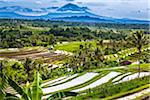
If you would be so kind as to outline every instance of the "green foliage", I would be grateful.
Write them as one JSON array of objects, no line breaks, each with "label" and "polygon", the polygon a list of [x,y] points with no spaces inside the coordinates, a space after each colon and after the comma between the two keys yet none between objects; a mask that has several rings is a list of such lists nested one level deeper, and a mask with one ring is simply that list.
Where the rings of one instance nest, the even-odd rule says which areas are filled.
[{"label": "green foliage", "polygon": [[[33,84],[32,82],[32,86],[29,86],[31,85],[27,82],[26,86],[22,88],[23,87],[21,87],[13,80],[11,78],[6,76],[7,75],[4,75],[8,82],[8,85],[12,87],[20,96],[21,94],[21,99],[26,100],[41,100],[42,98],[43,93],[40,84],[41,86],[42,79],[41,81],[40,75],[37,71],[35,74],[35,78]],[[0,92],[4,94],[1,94],[1,100],[7,99],[5,100],[18,100],[18,97],[14,96],[15,95],[9,94],[4,92],[4,89],[0,88]],[[5,95],[6,94],[8,95]]]},{"label": "green foliage", "polygon": [[79,42],[69,42],[65,44],[59,44],[55,46],[55,49],[58,50],[62,50],[70,52],[75,52],[79,50],[80,48],[79,49],[80,45],[90,44],[90,43],[95,46],[96,46],[96,41],[89,41],[85,42],[87,41],[83,42],[77,41]]},{"label": "green foliage", "polygon": [[88,93],[86,94],[85,95],[76,97],[75,99],[79,100],[83,100],[83,99],[85,100],[91,98],[104,98],[115,95],[119,93],[123,93],[133,89],[135,89],[144,85],[149,84],[149,76],[147,76],[137,79],[135,79],[130,81],[117,84],[107,83],[104,84],[95,88],[91,89],[90,88],[90,93],[89,90],[84,91],[84,93]]},{"label": "green foliage", "polygon": [[61,100],[63,98],[71,96],[77,96],[78,93],[72,92],[59,92],[54,94],[53,93],[50,97],[49,96],[47,100]]},{"label": "green foliage", "polygon": [[[115,27],[115,28],[106,29],[105,26],[106,28],[105,24],[95,24],[93,28],[93,25],[92,25],[80,23],[73,23],[65,22],[67,23],[57,22],[49,23],[44,21],[38,20],[34,21],[20,20],[11,21],[13,20],[3,20],[2,24],[0,21],[0,40],[1,40],[0,44],[0,48],[19,48],[33,46],[42,46],[47,47],[48,45],[52,45],[56,43],[56,42],[69,41],[78,41],[85,40],[102,39],[107,40],[105,39],[121,40],[126,38],[131,30],[123,29],[114,29],[119,27],[118,24],[106,24],[108,28],[108,26]],[[125,28],[129,26],[133,26],[135,27],[136,25],[119,25]],[[145,29],[145,33],[148,33],[147,29],[146,31]],[[141,25],[141,27],[144,26],[146,25]],[[139,27],[140,29],[140,25],[137,25]],[[57,25],[55,24],[53,23],[57,23]],[[102,26],[104,26],[103,27],[99,27]],[[9,22],[9,26],[8,24]]]},{"label": "green foliage", "polygon": [[6,94],[2,88],[0,86],[0,100],[4,100]]},{"label": "green foliage", "polygon": [[31,20],[15,19],[1,19],[0,24],[0,26],[15,28],[24,28],[24,26],[22,26],[22,23],[26,22],[26,24],[30,25],[28,26],[39,27],[48,27],[57,28],[59,26],[63,27],[68,26],[73,27],[78,26],[83,27],[87,26],[89,27],[104,28],[109,28],[124,29],[149,29],[149,26],[146,24],[122,24],[116,23],[118,24],[110,23],[93,23],[77,22],[70,22],[58,21],[54,21],[46,20],[48,21],[42,20]]},{"label": "green foliage", "polygon": [[[11,94],[5,93],[4,89],[5,90],[8,85],[14,88],[22,97],[21,99],[30,100],[41,100],[42,96],[41,81],[40,74],[42,79],[55,78],[62,76],[79,72],[83,72],[87,70],[94,70],[92,69],[100,70],[101,67],[108,67],[120,66],[116,60],[122,58],[123,61],[130,53],[135,53],[134,59],[137,58],[139,53],[143,54],[141,51],[145,50],[142,47],[148,43],[147,38],[149,37],[149,33],[147,25],[141,25],[133,24],[135,25],[129,24],[130,25],[123,24],[91,23],[93,24],[85,23],[61,22],[54,22],[38,20],[31,21],[29,20],[7,20],[9,19],[2,20],[1,18],[0,25],[0,48],[20,48],[34,46],[41,46],[45,47],[50,46],[56,44],[56,42],[60,42],[60,45],[55,45],[54,50],[64,50],[75,54],[69,58],[66,64],[64,64],[61,68],[51,69],[43,65],[43,60],[38,60],[34,61],[28,57],[28,59],[15,62],[16,61],[0,61],[0,100],[6,99],[11,100],[18,100],[18,97]],[[103,98],[114,95],[120,92],[125,92],[134,89],[143,85],[148,84],[148,77],[137,79],[127,82],[117,84],[107,83],[95,88],[83,92],[88,94],[76,98],[82,99],[99,98]],[[52,95],[49,99],[60,99],[69,96],[76,96],[76,93],[68,92],[60,92]],[[146,29],[142,31],[135,31],[128,40],[123,40],[130,35],[129,33],[133,31],[129,29]],[[149,63],[147,51],[144,57],[142,56],[138,57],[143,59],[143,62]],[[136,64],[135,67],[131,66],[126,71],[136,70],[137,66]],[[149,68],[146,67],[149,65],[143,65],[142,71],[148,71]],[[5,51],[5,55],[10,56],[14,55]],[[26,84],[23,88],[17,84]],[[68,44],[63,44],[62,41],[68,41]],[[21,53],[14,52],[17,56],[21,55]],[[136,46],[137,50],[131,47]],[[34,75],[33,75],[35,71],[39,72]],[[108,42],[104,42],[103,40],[109,40]],[[89,84],[88,81],[85,85],[84,83],[83,86]],[[1,57],[5,56],[1,53]],[[32,82],[33,81],[32,85],[28,82]],[[25,54],[29,53],[27,50]],[[94,41],[98,39],[100,41]],[[76,40],[78,42],[72,42]],[[105,58],[107,54],[108,58]],[[132,49],[126,49],[130,48]]]},{"label": "green foliage", "polygon": [[149,38],[148,40],[149,36],[149,35],[144,34],[144,31],[135,31],[137,32],[133,32],[132,35],[127,39],[130,39],[129,43],[137,48],[138,52],[138,57],[137,58],[139,59],[137,59],[139,63],[139,69],[138,67],[140,73],[140,64],[141,60],[140,62],[141,58],[142,54],[141,56],[142,52],[142,48],[143,46],[148,44],[149,42]]},{"label": "green foliage", "polygon": [[40,78],[40,74],[37,72],[36,71],[34,82],[32,84],[32,91],[31,96],[32,94],[32,100],[41,100],[42,99],[42,95],[43,95],[42,89],[40,85],[41,85],[42,79]]},{"label": "green foliage", "polygon": [[14,81],[10,78],[8,76],[8,82],[11,87],[16,90],[16,92],[20,94],[22,97],[23,98],[26,100],[30,100],[29,96],[26,94],[22,87],[21,87]]},{"label": "green foliage", "polygon": [[5,72],[6,75],[10,77],[18,83],[20,84],[25,83],[28,81],[30,82],[33,81],[34,77],[34,71],[37,70],[38,70],[41,75],[41,76],[43,79],[47,79],[50,78],[49,74],[51,73],[48,71],[48,67],[47,65],[43,65],[43,62],[42,61],[37,59],[38,60],[33,60],[30,58],[28,58],[26,59],[25,60],[21,62],[15,61],[9,61],[3,60],[5,61],[0,61],[1,64],[3,64],[3,73]]},{"label": "green foliage", "polygon": [[82,72],[93,67],[101,67],[103,66],[104,56],[104,52],[103,48],[102,48],[98,46],[94,47],[96,46],[93,46],[90,42],[89,44],[81,45],[78,47],[80,48],[76,54],[72,57],[70,57],[70,58],[66,64],[67,66],[68,67],[72,69],[74,70],[72,71],[78,72]]},{"label": "green foliage", "polygon": [[42,35],[38,33],[36,34],[35,34],[31,31],[23,31],[19,29],[6,29],[8,30],[2,29],[4,30],[0,30],[0,40],[1,40],[0,44],[0,48],[19,48],[31,46],[42,46],[47,47],[45,46],[53,44],[55,43],[55,39],[54,35],[50,34],[51,35],[42,34]]},{"label": "green foliage", "polygon": [[7,82],[7,77],[3,74],[5,74],[4,67],[4,63],[2,62],[0,62],[0,100],[3,100],[5,98],[6,94],[4,91],[7,86],[8,80]]},{"label": "green foliage", "polygon": [[119,66],[119,63],[116,61],[106,61],[104,62],[106,66],[113,67]]},{"label": "green foliage", "polygon": [[144,31],[135,31],[135,33],[134,31],[130,37],[128,37],[129,41],[128,40],[129,44],[130,44],[134,46],[135,46],[140,52],[143,46],[148,44],[149,42],[149,35],[145,34]]}]

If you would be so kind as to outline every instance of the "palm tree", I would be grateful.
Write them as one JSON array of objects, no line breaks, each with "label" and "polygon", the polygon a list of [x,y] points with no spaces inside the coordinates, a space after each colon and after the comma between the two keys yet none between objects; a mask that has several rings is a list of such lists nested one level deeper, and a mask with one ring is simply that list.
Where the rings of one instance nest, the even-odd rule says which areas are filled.
[{"label": "palm tree", "polygon": [[31,58],[27,58],[23,64],[24,66],[25,72],[27,75],[27,81],[30,81],[31,77],[31,76],[34,72],[33,73],[34,65],[34,60],[33,62]]},{"label": "palm tree", "polygon": [[105,46],[104,45],[104,40],[98,40],[97,45],[101,47]]},{"label": "palm tree", "polygon": [[128,38],[130,40],[128,42],[132,45],[136,47],[138,51],[138,63],[139,61],[138,68],[140,74],[140,61],[142,53],[142,47],[147,44],[148,44],[148,38],[147,37],[144,33],[144,31],[135,31],[137,32],[133,32],[131,36]]}]

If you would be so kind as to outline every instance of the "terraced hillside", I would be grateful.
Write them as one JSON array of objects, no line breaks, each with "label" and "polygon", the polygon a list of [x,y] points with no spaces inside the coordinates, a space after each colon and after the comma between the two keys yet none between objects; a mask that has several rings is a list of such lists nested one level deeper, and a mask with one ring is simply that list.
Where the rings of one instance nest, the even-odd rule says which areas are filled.
[{"label": "terraced hillside", "polygon": [[[122,24],[98,23],[70,22],[42,20],[38,20],[6,19],[0,19],[0,100],[149,100],[150,95],[150,44],[150,33],[149,29],[148,24]],[[49,11],[58,7],[50,7],[45,9],[41,8],[42,11]],[[13,6],[11,7],[4,7],[3,9],[8,8],[8,10],[17,9],[21,9]],[[64,2],[73,2],[73,0],[67,0]],[[26,8],[23,10],[31,10]],[[71,13],[68,10],[67,13]]]},{"label": "terraced hillside", "polygon": [[[45,100],[58,93],[65,92],[77,93],[78,94],[76,97],[70,96],[66,98],[65,96],[60,98],[64,98],[68,100],[74,99],[77,100],[85,100],[91,98],[96,98],[94,99],[100,98],[106,100],[110,100],[114,99],[123,100],[128,99],[126,98],[134,99],[138,98],[136,94],[143,96],[142,93],[145,93],[145,95],[149,93],[150,93],[149,88],[150,84],[149,83],[149,79],[150,75],[149,70],[149,63],[145,64],[141,64],[141,70],[144,70],[143,71],[139,73],[138,70],[134,70],[138,68],[137,64],[134,61],[133,64],[124,66],[103,68],[99,69],[96,69],[80,73],[69,75],[65,75],[61,77],[51,80],[47,80],[43,81],[42,85],[43,95],[42,99]],[[20,56],[31,57],[36,58],[42,56],[51,58],[52,57],[52,53],[47,51],[46,49],[42,49],[37,51],[35,51],[36,49],[32,50],[27,50],[23,52],[17,51],[12,53],[12,52],[7,54],[3,53],[2,58],[5,54],[5,57],[16,59],[15,53],[16,55],[16,52],[18,56],[18,53],[21,59],[22,57]],[[130,48],[132,49],[127,49],[119,52],[116,54],[111,55],[107,55],[106,54],[105,59],[114,61],[120,58],[125,58],[130,56],[136,53],[137,52],[135,48]],[[14,90],[9,87],[7,90],[8,91],[14,94],[18,95]],[[149,46],[144,46],[142,50],[142,51],[146,51],[149,50]],[[54,54],[57,55],[59,54]]]},{"label": "terraced hillside", "polygon": [[4,49],[0,51],[0,59],[13,59],[17,61],[17,60],[20,61],[21,61],[27,58],[38,59],[42,59],[42,60],[44,63],[53,64],[58,61],[60,61],[66,58],[67,56],[68,55],[58,53],[56,52],[50,52],[47,48],[41,47],[36,47],[34,48],[30,48],[16,49],[18,48],[14,49],[16,48],[12,49]]},{"label": "terraced hillside", "polygon": [[[79,93],[79,95],[77,98],[79,97],[79,99],[81,94],[81,97],[88,94],[94,90],[94,89],[99,88],[103,86],[105,86],[105,88],[107,88],[107,84],[115,86],[117,85],[119,86],[126,83],[128,84],[134,82],[134,81],[138,81],[143,80],[147,82],[145,83],[143,82],[142,84],[138,83],[136,85],[138,86],[132,88],[132,89],[141,88],[137,90],[138,91],[140,91],[144,89],[149,87],[148,83],[148,77],[150,77],[150,73],[149,72],[145,72],[137,73],[130,71],[132,72],[127,72],[125,71],[126,69],[127,71],[128,67],[126,67],[121,70],[125,70],[123,71],[115,70],[112,71],[104,70],[98,73],[93,72],[89,72],[80,74],[77,74],[70,76],[61,77],[57,79],[46,82],[42,84],[43,90],[44,95],[43,98],[44,99],[48,98],[50,95],[61,91],[69,91]],[[124,91],[123,89],[123,92],[125,93],[129,91],[130,89],[130,87],[128,91],[128,89]],[[117,95],[119,92],[119,91],[115,93],[112,95]],[[123,94],[117,97],[117,98],[122,96]],[[123,88],[121,89],[120,90],[121,93]],[[125,94],[127,95],[129,95],[129,94]],[[133,93],[135,92],[134,90]],[[118,99],[121,100],[123,99]],[[143,87],[144,86],[146,87]]]}]

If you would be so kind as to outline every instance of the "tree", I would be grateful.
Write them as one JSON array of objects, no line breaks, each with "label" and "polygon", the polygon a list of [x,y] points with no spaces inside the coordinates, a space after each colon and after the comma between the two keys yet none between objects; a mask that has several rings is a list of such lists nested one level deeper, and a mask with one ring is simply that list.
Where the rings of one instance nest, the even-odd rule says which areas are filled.
[{"label": "tree", "polygon": [[132,45],[136,47],[138,51],[138,63],[139,61],[138,68],[140,74],[140,61],[142,53],[142,47],[147,44],[148,44],[148,37],[147,37],[145,33],[144,35],[144,31],[136,31],[132,33],[132,35],[128,38],[128,42]]},{"label": "tree", "polygon": [[26,70],[24,70],[27,75],[27,81],[30,81],[31,75],[33,75],[34,66],[33,68],[34,64],[34,60],[33,62],[31,58],[27,58],[24,63],[23,62],[24,68]]},{"label": "tree", "polygon": [[100,47],[102,46],[98,46],[96,47],[90,43],[88,44],[86,44],[82,45],[82,43],[79,47],[79,51],[77,53],[70,57],[67,63],[67,65],[68,67],[73,69],[74,72],[81,72],[88,69],[98,67],[102,67],[103,65],[104,59],[105,61],[104,56],[104,54],[105,52],[103,48]]}]

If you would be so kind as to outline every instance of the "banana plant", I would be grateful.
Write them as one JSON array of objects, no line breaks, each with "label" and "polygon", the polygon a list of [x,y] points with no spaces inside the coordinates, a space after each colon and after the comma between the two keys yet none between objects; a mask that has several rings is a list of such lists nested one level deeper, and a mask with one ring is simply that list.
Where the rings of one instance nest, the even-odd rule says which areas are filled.
[{"label": "banana plant", "polygon": [[42,98],[43,92],[41,87],[42,79],[41,80],[39,72],[36,72],[34,81],[32,85],[31,94],[31,99],[34,100],[41,100]]},{"label": "banana plant", "polygon": [[10,78],[9,78],[5,75],[1,73],[0,74],[0,80],[1,78],[0,82],[1,80],[0,85],[0,100],[18,100],[20,99],[16,96],[9,93],[6,93],[5,90],[8,85],[9,82],[11,82]]},{"label": "banana plant", "polygon": [[3,69],[5,68],[4,64],[5,66],[4,62],[0,62],[0,100],[3,100],[5,98],[6,94],[4,90],[6,89],[8,81],[7,82],[7,77],[3,74],[5,73]]},{"label": "banana plant", "polygon": [[7,85],[7,81],[6,77],[2,74],[0,72],[0,100],[3,100],[5,98],[6,94],[4,90],[5,89]]},{"label": "banana plant", "polygon": [[9,77],[8,78],[5,74],[4,76],[5,80],[6,78],[8,82],[8,85],[12,87],[21,97],[21,98],[14,96],[16,95],[9,94],[8,96],[8,93],[5,93],[3,88],[0,88],[0,100],[40,100],[42,99],[42,95],[43,95],[42,89],[40,85],[41,85],[42,79],[41,80],[39,72],[36,72],[35,74],[35,78],[31,86],[29,83],[28,81],[26,85],[26,86],[22,88],[23,87],[21,87],[14,81]]}]

